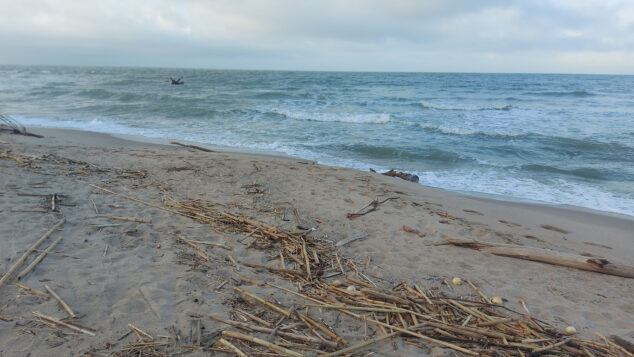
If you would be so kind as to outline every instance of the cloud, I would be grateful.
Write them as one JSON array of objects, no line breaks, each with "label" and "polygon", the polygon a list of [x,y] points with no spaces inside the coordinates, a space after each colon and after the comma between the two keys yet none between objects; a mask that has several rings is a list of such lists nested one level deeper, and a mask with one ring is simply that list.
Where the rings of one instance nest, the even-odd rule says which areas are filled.
[{"label": "cloud", "polygon": [[467,0],[429,1],[407,0],[381,1],[377,0],[267,1],[245,0],[185,0],[179,1],[157,0],[124,1],[21,0],[0,2],[0,63],[16,63],[172,66],[227,68],[442,71],[506,71],[634,73],[633,64],[627,62],[634,52],[634,5],[627,1],[603,0],[471,1]]}]

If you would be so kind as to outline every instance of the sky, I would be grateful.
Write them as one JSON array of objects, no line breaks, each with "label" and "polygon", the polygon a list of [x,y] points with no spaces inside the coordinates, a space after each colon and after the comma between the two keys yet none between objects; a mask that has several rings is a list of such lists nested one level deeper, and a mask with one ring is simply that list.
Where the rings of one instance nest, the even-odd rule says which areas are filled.
[{"label": "sky", "polygon": [[0,0],[0,64],[81,65],[237,69],[364,71],[562,73],[634,74],[634,0],[437,0],[114,0]]}]

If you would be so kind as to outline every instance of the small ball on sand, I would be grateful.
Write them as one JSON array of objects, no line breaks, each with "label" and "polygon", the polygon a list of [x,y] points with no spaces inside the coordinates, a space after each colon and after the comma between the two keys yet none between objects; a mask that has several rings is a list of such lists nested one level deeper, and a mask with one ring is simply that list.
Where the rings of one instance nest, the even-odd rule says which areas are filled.
[{"label": "small ball on sand", "polygon": [[461,285],[462,283],[462,282],[461,278],[457,277],[455,277],[452,279],[452,283],[455,285]]},{"label": "small ball on sand", "polygon": [[356,287],[352,285],[349,286],[345,289],[350,292],[356,292]]},{"label": "small ball on sand", "polygon": [[573,326],[569,326],[565,328],[565,332],[570,335],[572,335],[576,333],[576,328]]},{"label": "small ball on sand", "polygon": [[332,284],[334,287],[338,287],[342,285],[343,283],[342,284],[341,280],[334,280]]},{"label": "small ball on sand", "polygon": [[502,305],[503,303],[503,299],[500,297],[496,296],[491,298],[491,302],[494,304]]}]

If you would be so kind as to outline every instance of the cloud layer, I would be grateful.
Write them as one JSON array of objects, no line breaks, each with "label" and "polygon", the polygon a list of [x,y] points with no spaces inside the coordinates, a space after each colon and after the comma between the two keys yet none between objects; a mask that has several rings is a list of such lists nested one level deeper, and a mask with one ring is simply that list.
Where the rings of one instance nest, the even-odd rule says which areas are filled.
[{"label": "cloud layer", "polygon": [[259,69],[419,71],[611,73],[634,74],[634,5],[631,1],[599,0],[472,1],[468,0],[425,1],[415,0],[323,0],[319,1],[191,0],[88,1],[54,0],[23,0],[0,2],[0,63],[14,64],[116,65]]}]

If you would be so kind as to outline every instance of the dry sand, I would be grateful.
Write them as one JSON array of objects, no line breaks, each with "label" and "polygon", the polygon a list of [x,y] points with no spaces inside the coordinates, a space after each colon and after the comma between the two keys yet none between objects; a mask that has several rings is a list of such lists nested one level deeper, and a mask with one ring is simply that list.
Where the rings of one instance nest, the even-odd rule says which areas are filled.
[{"label": "dry sand", "polygon": [[[57,193],[61,197],[60,208],[67,221],[47,242],[62,236],[62,240],[20,284],[43,291],[46,284],[62,297],[80,318],[80,324],[94,329],[96,336],[63,334],[34,320],[33,310],[61,319],[67,315],[55,299],[25,291],[11,282],[0,291],[0,356],[109,354],[132,342],[134,334],[117,341],[128,332],[130,323],[155,336],[168,336],[170,326],[187,341],[192,327],[191,313],[227,316],[241,277],[293,287],[278,276],[246,267],[241,263],[280,264],[269,260],[267,252],[248,248],[249,239],[233,244],[207,226],[190,219],[104,193],[88,185],[94,184],[159,205],[165,200],[203,199],[218,203],[222,209],[292,231],[301,226],[315,230],[310,235],[336,242],[363,232],[368,236],[343,246],[340,253],[356,260],[362,273],[378,285],[388,288],[402,282],[435,286],[454,296],[475,296],[469,286],[447,284],[454,276],[471,281],[488,295],[505,297],[507,307],[522,311],[518,301],[523,299],[534,316],[561,328],[572,324],[581,336],[594,339],[595,332],[634,340],[634,280],[495,255],[447,245],[433,245],[444,241],[440,235],[553,249],[578,254],[595,255],[634,266],[634,218],[542,205],[503,202],[464,196],[372,173],[320,165],[294,158],[223,152],[208,153],[181,147],[129,141],[103,134],[51,129],[32,129],[44,139],[0,133],[0,152],[37,157],[51,155],[22,167],[10,159],[0,159],[0,275],[5,273],[17,258],[61,218],[61,214],[24,211],[50,209],[50,202],[45,197],[21,195]],[[195,251],[175,241],[179,234],[190,239],[222,243],[235,248],[232,252],[210,247],[206,250],[211,259],[203,268],[185,264]],[[356,343],[377,330],[333,313],[324,313],[323,318],[333,324],[337,333]],[[393,344],[386,341],[370,346],[362,352],[376,351],[377,355],[442,354],[440,349],[422,350],[396,340]],[[275,289],[248,286],[248,290],[290,308],[298,298]],[[345,217],[375,200],[389,198],[376,211],[352,220]],[[203,317],[204,334],[227,327]],[[135,217],[152,223],[116,221],[99,215]],[[404,224],[425,233],[425,237],[403,231]],[[228,252],[239,263],[239,272],[226,257]],[[61,158],[90,162],[88,168]],[[206,355],[211,352],[193,351],[190,355]],[[116,167],[123,170],[97,170]],[[234,242],[242,236],[233,234]]]}]

